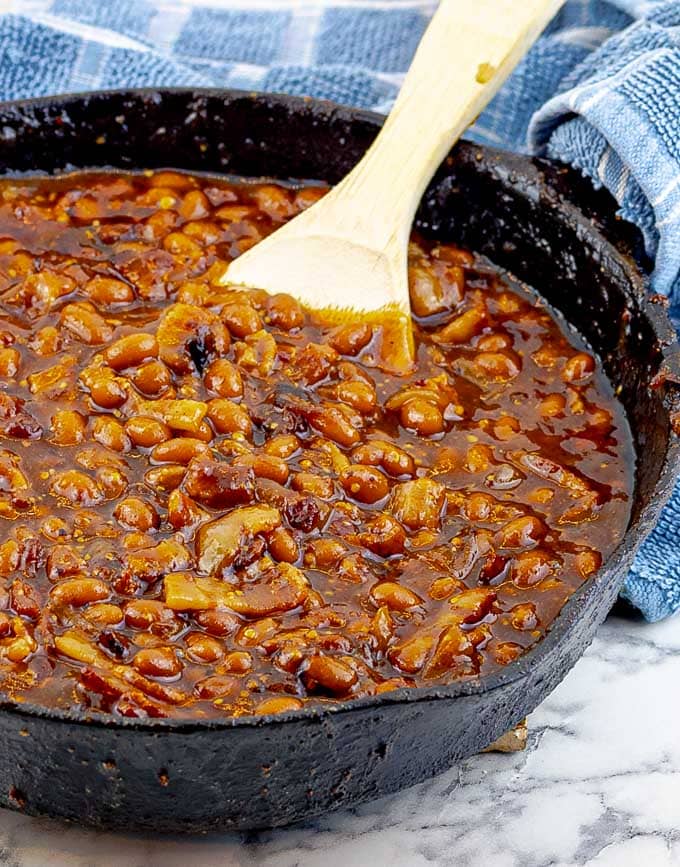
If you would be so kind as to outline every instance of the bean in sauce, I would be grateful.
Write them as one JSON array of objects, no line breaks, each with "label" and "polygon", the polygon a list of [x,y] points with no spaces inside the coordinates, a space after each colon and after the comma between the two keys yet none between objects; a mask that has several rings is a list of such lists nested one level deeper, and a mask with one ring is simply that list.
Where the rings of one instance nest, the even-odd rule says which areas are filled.
[{"label": "bean in sauce", "polygon": [[570,595],[593,575],[622,538],[629,517],[633,452],[623,413],[592,353],[537,296],[483,259],[454,245],[413,237],[410,249],[410,279],[418,364],[408,376],[388,372],[380,322],[329,324],[288,297],[218,284],[228,262],[324,194],[325,188],[209,178],[164,171],[134,174],[98,173],[0,182],[0,683],[17,700],[136,717],[200,717],[273,713],[409,687],[478,678],[510,663],[540,640]]}]

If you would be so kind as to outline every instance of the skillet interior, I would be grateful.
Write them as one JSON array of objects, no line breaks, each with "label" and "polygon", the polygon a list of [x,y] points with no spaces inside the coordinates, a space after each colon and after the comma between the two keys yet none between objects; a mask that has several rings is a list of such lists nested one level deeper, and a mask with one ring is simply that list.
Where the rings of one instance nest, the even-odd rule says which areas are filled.
[{"label": "skillet interior", "polygon": [[[626,407],[639,455],[633,518],[626,539],[596,577],[573,596],[545,639],[531,653],[479,684],[461,683],[444,688],[400,691],[318,712],[311,709],[275,719],[148,722],[89,720],[80,712],[62,713],[5,702],[0,708],[0,802],[33,813],[47,813],[109,827],[191,830],[223,827],[244,829],[277,825],[374,797],[413,783],[484,747],[538,704],[580,656],[612,604],[636,546],[655,519],[672,486],[679,448],[671,429],[671,412],[678,412],[680,368],[674,336],[660,305],[643,301],[644,281],[632,257],[640,251],[636,231],[614,220],[612,200],[566,169],[461,143],[442,166],[422,202],[418,217],[420,231],[478,250],[541,292],[592,343]],[[98,94],[15,103],[0,108],[0,170],[11,173],[109,166],[121,168],[168,167],[256,176],[315,178],[335,182],[357,161],[375,134],[380,118],[319,102],[285,97],[177,90]],[[661,369],[670,375],[653,390],[648,386]]]}]

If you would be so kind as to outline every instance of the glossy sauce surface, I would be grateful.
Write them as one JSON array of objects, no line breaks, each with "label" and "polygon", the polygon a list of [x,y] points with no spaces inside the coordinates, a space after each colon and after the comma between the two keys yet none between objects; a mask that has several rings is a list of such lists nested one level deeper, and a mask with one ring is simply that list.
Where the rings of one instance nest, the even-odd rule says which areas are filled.
[{"label": "glossy sauce surface", "polygon": [[244,183],[161,172],[135,175],[76,174],[65,178],[0,181],[0,686],[18,700],[139,717],[241,715],[282,711],[395,689],[479,677],[502,667],[540,640],[570,594],[592,575],[624,535],[629,515],[634,457],[625,418],[593,356],[537,298],[486,262],[454,246],[413,239],[409,264],[418,366],[407,377],[390,374],[382,366],[381,325],[322,323],[290,298],[217,285],[227,262],[323,194],[322,187]]}]

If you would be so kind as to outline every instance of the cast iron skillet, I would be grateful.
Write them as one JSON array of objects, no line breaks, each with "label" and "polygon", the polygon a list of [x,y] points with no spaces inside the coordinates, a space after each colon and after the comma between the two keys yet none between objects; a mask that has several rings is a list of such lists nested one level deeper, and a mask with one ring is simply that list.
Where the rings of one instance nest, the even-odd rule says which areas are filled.
[{"label": "cast iron skillet", "polygon": [[[418,220],[421,231],[477,250],[539,290],[585,336],[598,353],[627,410],[637,447],[638,461],[633,517],[626,538],[596,576],[571,598],[543,641],[524,657],[480,682],[399,691],[319,710],[303,710],[276,717],[198,721],[94,719],[81,711],[58,711],[0,701],[0,803],[34,814],[48,814],[103,827],[168,831],[259,828],[283,824],[380,796],[419,781],[482,749],[533,709],[557,684],[583,652],[614,601],[637,546],[653,524],[671,490],[680,459],[680,447],[671,425],[680,421],[680,354],[661,304],[644,300],[644,279],[633,257],[640,242],[632,229],[614,219],[613,201],[567,169],[461,142],[443,164],[421,203]],[[216,91],[144,90],[59,97],[0,105],[0,173],[51,171],[89,167],[169,167],[244,175],[339,180],[366,150],[382,118],[322,102],[287,97]]]}]

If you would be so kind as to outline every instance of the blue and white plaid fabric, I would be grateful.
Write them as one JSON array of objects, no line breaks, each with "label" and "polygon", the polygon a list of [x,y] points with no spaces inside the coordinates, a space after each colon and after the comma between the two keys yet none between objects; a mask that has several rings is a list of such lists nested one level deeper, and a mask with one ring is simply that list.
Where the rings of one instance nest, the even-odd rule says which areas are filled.
[{"label": "blue and white plaid fabric", "polygon": [[[219,86],[306,94],[381,111],[388,110],[419,40],[437,3],[433,0],[159,0],[14,0],[13,9],[0,17],[0,100],[88,89],[172,85]],[[642,228],[648,253],[655,259],[652,288],[670,296],[674,314],[680,317],[680,0],[569,0],[471,131],[472,139],[495,146],[540,153],[572,163],[615,196],[623,216]],[[650,620],[658,620],[680,609],[680,485],[659,523],[638,554],[623,594]]]}]

